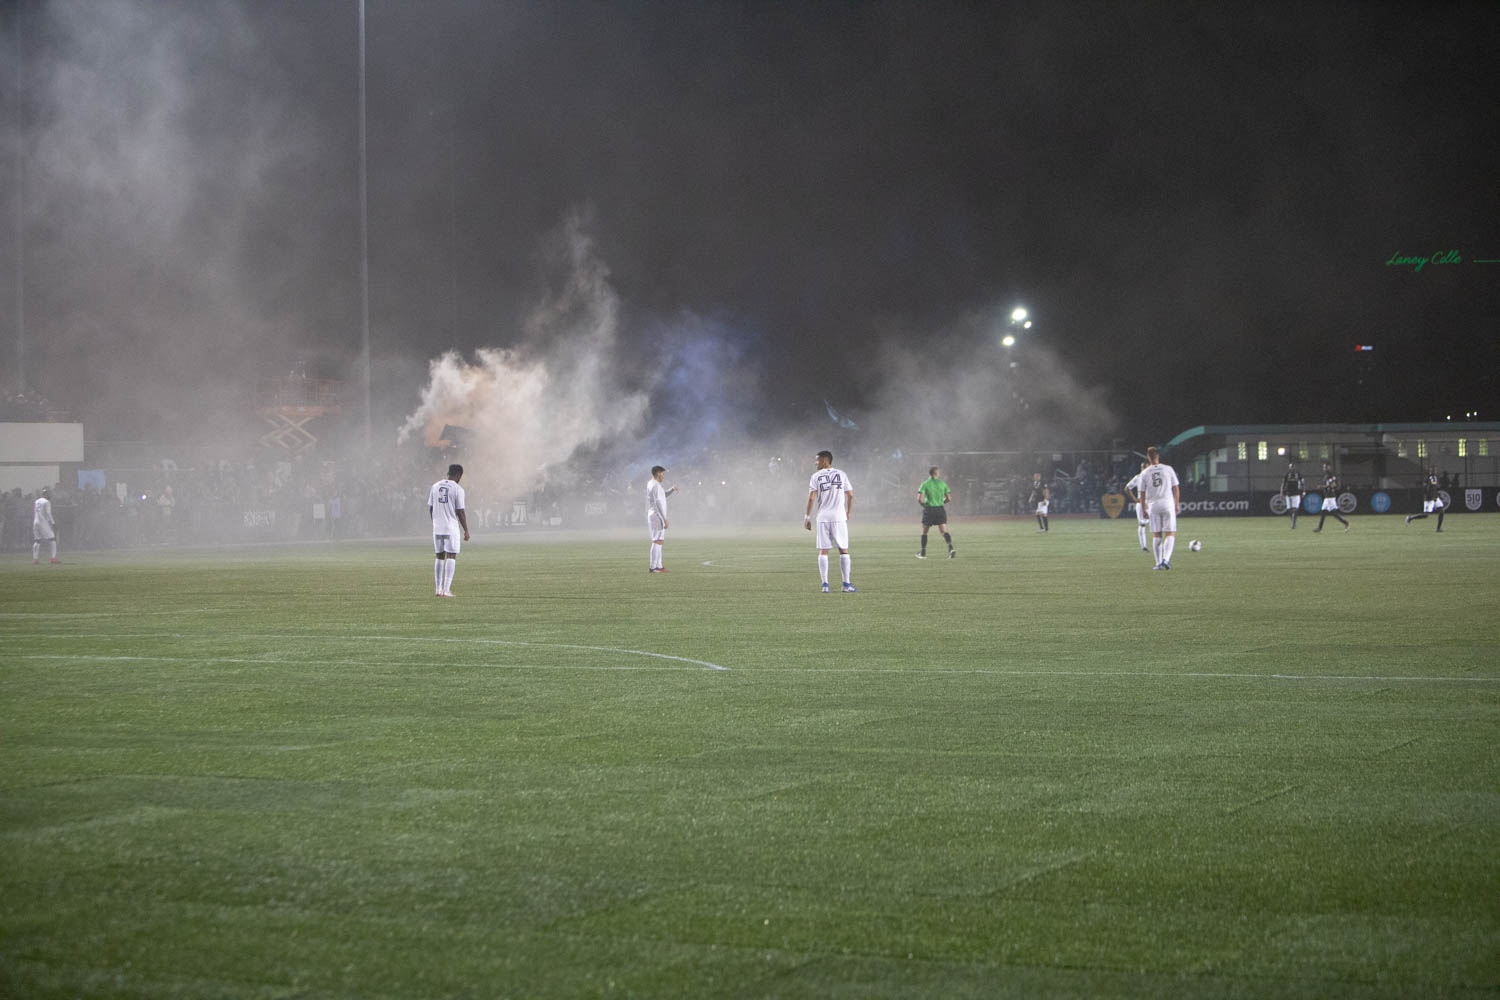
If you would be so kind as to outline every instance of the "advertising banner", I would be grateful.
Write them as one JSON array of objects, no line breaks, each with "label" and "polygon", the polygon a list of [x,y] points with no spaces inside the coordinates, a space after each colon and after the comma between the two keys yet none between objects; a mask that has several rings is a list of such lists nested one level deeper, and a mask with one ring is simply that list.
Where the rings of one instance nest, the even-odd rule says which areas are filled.
[{"label": "advertising banner", "polygon": [[[1283,516],[1286,512],[1285,498],[1278,493],[1245,491],[1214,493],[1184,493],[1179,517],[1210,516]],[[1419,488],[1380,490],[1357,488],[1342,491],[1337,495],[1338,510],[1344,514],[1390,514],[1403,515],[1422,512],[1424,491]],[[1447,513],[1500,511],[1500,487],[1483,487],[1439,491]],[[1101,517],[1116,518],[1127,512],[1123,494],[1106,494],[1100,497]],[[1316,515],[1322,510],[1323,494],[1311,490],[1301,498],[1302,515]]]}]

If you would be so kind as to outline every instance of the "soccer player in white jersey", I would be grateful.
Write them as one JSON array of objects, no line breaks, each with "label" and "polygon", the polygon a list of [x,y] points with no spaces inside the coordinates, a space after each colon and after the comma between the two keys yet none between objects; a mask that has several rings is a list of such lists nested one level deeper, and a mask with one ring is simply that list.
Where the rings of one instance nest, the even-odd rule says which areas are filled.
[{"label": "soccer player in white jersey", "polygon": [[456,569],[456,563],[460,550],[460,534],[463,542],[470,539],[465,510],[465,493],[459,482],[463,474],[463,467],[457,463],[448,467],[447,477],[433,484],[429,492],[428,507],[432,522],[436,561],[434,571],[437,597],[454,597],[451,588]]},{"label": "soccer player in white jersey", "polygon": [[1157,570],[1171,570],[1170,562],[1175,545],[1176,521],[1180,506],[1180,484],[1174,468],[1161,462],[1158,448],[1152,446],[1147,449],[1148,466],[1139,474],[1141,495],[1144,499],[1153,535]]},{"label": "soccer player in white jersey", "polygon": [[[846,474],[832,465],[833,457],[831,451],[823,450],[816,455],[816,472],[811,476],[804,525],[807,529],[815,532],[822,592],[829,593],[829,550],[835,546],[839,550],[843,593],[857,593],[851,581],[851,559],[849,554],[848,523],[854,496],[851,482]],[[814,526],[814,505],[818,510]]]},{"label": "soccer player in white jersey", "polygon": [[1149,544],[1150,538],[1150,522],[1144,501],[1141,494],[1141,477],[1149,466],[1149,462],[1141,462],[1140,467],[1140,473],[1130,479],[1125,485],[1125,489],[1136,510],[1138,531],[1138,539],[1143,552],[1150,552],[1153,547]]},{"label": "soccer player in white jersey", "polygon": [[33,537],[33,564],[39,564],[42,543],[47,542],[50,547],[50,563],[55,564],[59,563],[57,556],[57,541],[49,490],[44,487],[34,504]]},{"label": "soccer player in white jersey", "polygon": [[668,522],[667,509],[667,498],[680,490],[677,485],[667,489],[663,485],[665,466],[652,466],[651,477],[646,485],[646,511],[648,531],[651,543],[648,554],[648,573],[668,573],[663,564],[663,549]]}]

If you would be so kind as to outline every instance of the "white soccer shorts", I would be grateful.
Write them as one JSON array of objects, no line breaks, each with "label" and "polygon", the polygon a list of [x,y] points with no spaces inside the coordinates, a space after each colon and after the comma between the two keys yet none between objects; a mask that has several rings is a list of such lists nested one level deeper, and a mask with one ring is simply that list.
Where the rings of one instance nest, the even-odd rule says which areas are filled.
[{"label": "white soccer shorts", "polygon": [[1036,514],[1043,516],[1048,516],[1048,501],[1042,501],[1037,505]]},{"label": "white soccer shorts", "polygon": [[654,542],[664,541],[666,528],[666,524],[663,518],[657,512],[650,512],[647,516],[647,523],[650,540]]},{"label": "white soccer shorts", "polygon": [[1423,500],[1423,513],[1430,514],[1445,507],[1440,498],[1432,500]]},{"label": "white soccer shorts", "polygon": [[820,521],[816,522],[816,548],[820,550],[836,548],[842,550],[848,550],[848,524],[846,520],[836,521]]},{"label": "white soccer shorts", "polygon": [[1327,497],[1323,499],[1321,509],[1323,511],[1332,511],[1337,512],[1339,508],[1337,497]]},{"label": "white soccer shorts", "polygon": [[1177,515],[1174,502],[1166,501],[1153,504],[1148,507],[1150,530],[1154,533],[1175,533],[1177,525]]},{"label": "white soccer shorts", "polygon": [[435,555],[450,554],[457,555],[460,551],[461,536],[456,534],[433,534]]}]

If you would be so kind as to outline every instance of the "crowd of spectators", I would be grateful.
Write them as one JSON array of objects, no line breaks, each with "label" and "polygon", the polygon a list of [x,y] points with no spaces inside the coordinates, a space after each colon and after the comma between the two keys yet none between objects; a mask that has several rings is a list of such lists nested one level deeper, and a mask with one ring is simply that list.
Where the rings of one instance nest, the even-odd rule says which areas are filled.
[{"label": "crowd of spectators", "polygon": [[66,415],[59,412],[51,402],[39,393],[29,392],[0,391],[0,422],[54,422],[66,419]]},{"label": "crowd of spectators", "polygon": [[[84,473],[78,486],[60,482],[51,488],[53,510],[64,545],[70,548],[110,548],[173,544],[210,544],[408,535],[421,530],[427,486],[419,463],[386,460],[354,465],[305,455],[190,464],[160,463],[148,469],[105,470],[97,477]],[[38,493],[12,489],[0,503],[0,545],[9,552],[30,547],[32,507]]]},{"label": "crowd of spectators", "polygon": [[[268,450],[234,460],[199,455],[79,473],[76,482],[52,486],[52,505],[65,549],[108,548],[180,544],[202,545],[412,536],[426,532],[426,490],[450,460],[467,461],[463,454],[448,455],[418,446],[368,460]],[[1135,471],[1134,462],[1109,463],[1099,454],[1072,456],[1020,454],[940,457],[902,453],[900,449],[845,447],[837,459],[853,479],[864,517],[898,517],[915,513],[915,488],[935,459],[954,489],[955,511],[967,516],[1030,515],[1031,473],[1039,471],[1050,485],[1053,513],[1098,513],[1100,493],[1116,490]],[[555,527],[629,527],[641,519],[647,465],[594,463],[551,472],[520,494],[487,489],[482,459],[474,459],[465,480],[471,529],[478,532]],[[670,460],[669,481],[684,488],[680,507],[699,523],[772,521],[800,515],[812,466],[808,455],[724,454],[709,448]],[[7,551],[29,550],[31,513],[37,493],[15,490],[0,496],[0,546]]]}]

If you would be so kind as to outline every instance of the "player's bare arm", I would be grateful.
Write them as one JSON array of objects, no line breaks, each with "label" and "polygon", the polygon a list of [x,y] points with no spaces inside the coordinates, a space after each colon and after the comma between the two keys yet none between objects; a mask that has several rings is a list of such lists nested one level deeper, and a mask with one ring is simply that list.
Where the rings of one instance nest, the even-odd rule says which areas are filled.
[{"label": "player's bare arm", "polygon": [[462,537],[464,541],[470,541],[470,535],[467,523],[465,510],[459,509],[456,514],[463,531]]},{"label": "player's bare arm", "polygon": [[816,490],[810,490],[807,502],[804,521],[804,527],[811,532],[812,528],[811,514],[816,496]]}]

